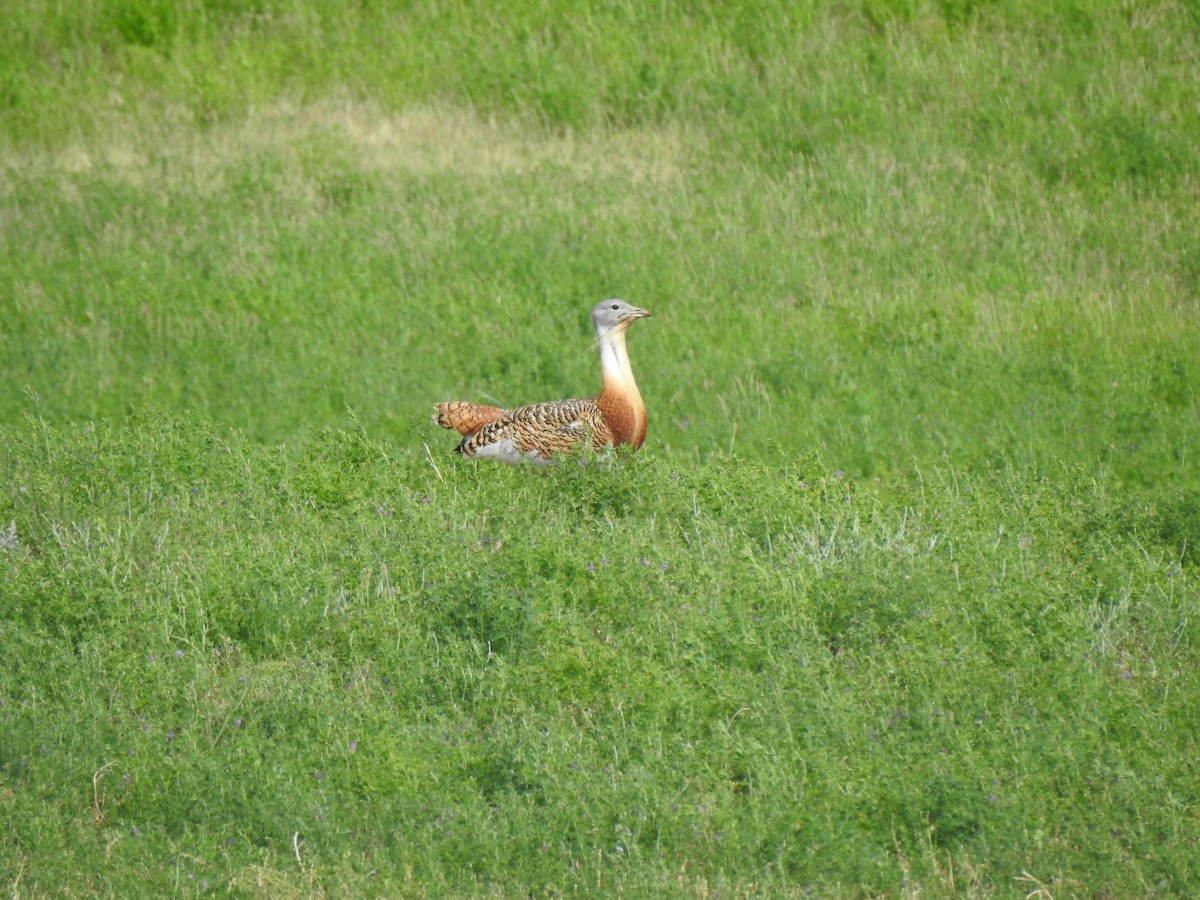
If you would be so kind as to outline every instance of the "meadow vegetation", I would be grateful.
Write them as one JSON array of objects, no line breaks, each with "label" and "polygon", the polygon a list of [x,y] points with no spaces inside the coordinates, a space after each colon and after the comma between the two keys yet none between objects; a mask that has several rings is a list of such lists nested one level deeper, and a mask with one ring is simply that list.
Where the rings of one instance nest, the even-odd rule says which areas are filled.
[{"label": "meadow vegetation", "polygon": [[[1189,1],[860,0],[846,3],[321,4],[306,0],[86,0],[72,5],[13,0],[0,30],[0,497],[0,884],[10,894],[454,895],[1189,896],[1200,890],[1194,863],[1200,838],[1200,224],[1200,7]],[[598,379],[586,310],[617,295],[655,312],[630,333],[630,351],[652,422],[642,451],[537,472],[462,462],[428,418],[430,402],[458,397],[507,404],[587,394]]]}]

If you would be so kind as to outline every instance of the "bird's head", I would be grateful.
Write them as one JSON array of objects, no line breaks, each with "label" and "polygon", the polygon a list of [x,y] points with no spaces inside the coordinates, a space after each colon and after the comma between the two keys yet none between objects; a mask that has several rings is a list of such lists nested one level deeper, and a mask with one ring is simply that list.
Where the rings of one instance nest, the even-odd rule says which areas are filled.
[{"label": "bird's head", "polygon": [[623,331],[638,319],[651,316],[650,312],[619,299],[608,299],[600,302],[593,307],[592,314],[594,325],[598,335],[608,332]]}]

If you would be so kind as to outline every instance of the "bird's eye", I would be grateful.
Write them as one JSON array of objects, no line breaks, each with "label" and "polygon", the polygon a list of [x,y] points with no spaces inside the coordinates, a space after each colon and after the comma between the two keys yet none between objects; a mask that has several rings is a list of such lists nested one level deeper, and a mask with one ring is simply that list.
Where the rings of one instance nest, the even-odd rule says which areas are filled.
[{"label": "bird's eye", "polygon": [[617,310],[619,309],[619,305],[615,304],[613,304],[611,308],[613,310]]}]

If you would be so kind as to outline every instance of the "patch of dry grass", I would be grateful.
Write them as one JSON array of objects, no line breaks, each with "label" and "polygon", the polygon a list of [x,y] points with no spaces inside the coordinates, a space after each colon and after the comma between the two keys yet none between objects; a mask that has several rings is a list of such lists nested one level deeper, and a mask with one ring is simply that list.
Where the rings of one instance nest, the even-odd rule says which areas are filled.
[{"label": "patch of dry grass", "polygon": [[537,124],[481,116],[469,110],[418,106],[398,112],[386,112],[370,102],[342,98],[301,105],[283,101],[251,111],[247,117],[198,130],[186,115],[126,117],[112,116],[97,138],[44,152],[8,148],[0,157],[0,177],[66,175],[124,179],[138,185],[186,181],[199,190],[216,194],[225,189],[224,174],[245,159],[263,154],[281,154],[286,158],[323,141],[332,142],[357,170],[388,175],[458,175],[473,179],[528,175],[548,168],[565,180],[610,180],[669,184],[682,177],[690,147],[703,139],[679,126],[555,132]]}]

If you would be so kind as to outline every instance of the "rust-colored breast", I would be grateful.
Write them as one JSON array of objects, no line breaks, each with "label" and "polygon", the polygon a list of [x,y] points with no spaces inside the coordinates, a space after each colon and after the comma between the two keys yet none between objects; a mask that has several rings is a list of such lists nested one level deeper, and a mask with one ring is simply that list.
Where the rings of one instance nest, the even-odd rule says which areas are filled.
[{"label": "rust-colored breast", "polygon": [[635,400],[619,394],[602,392],[596,403],[612,435],[611,442],[613,446],[627,443],[637,450],[643,443],[646,435],[648,420],[645,408],[639,397]]}]

